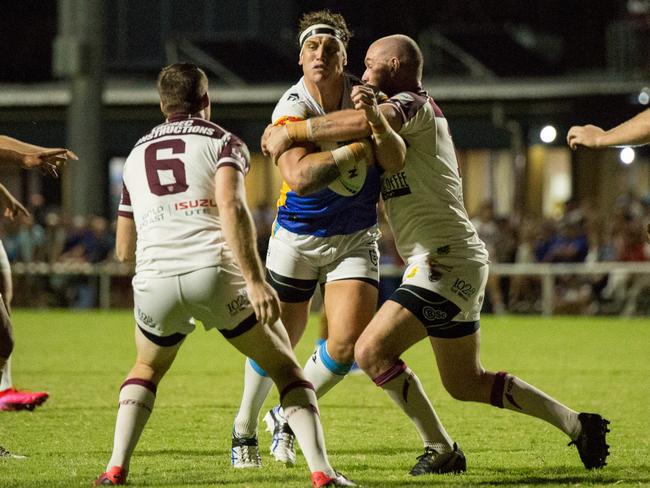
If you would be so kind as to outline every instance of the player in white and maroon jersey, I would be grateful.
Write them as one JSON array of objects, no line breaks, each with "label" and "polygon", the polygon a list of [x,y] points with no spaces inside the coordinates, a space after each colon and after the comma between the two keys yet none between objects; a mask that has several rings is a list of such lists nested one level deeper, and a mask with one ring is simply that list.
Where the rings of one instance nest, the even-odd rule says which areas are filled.
[{"label": "player in white and maroon jersey", "polygon": [[[364,370],[411,418],[424,442],[425,450],[411,471],[411,475],[466,471],[465,455],[446,433],[415,375],[400,358],[404,351],[428,335],[434,352],[443,384],[455,399],[485,403],[534,416],[550,423],[566,433],[577,447],[582,461],[587,469],[604,467],[608,451],[606,436],[608,421],[597,414],[577,413],[512,374],[487,372],[481,365],[479,351],[480,337],[479,318],[488,271],[488,255],[464,209],[460,175],[447,120],[433,100],[421,87],[422,55],[416,43],[406,36],[394,35],[375,41],[367,51],[363,81],[380,89],[390,98],[378,106],[374,92],[366,87],[356,87],[353,96],[357,110],[336,112],[310,121],[311,134],[318,134],[322,140],[337,141],[372,134],[378,163],[382,165],[403,163],[403,168],[383,174],[382,191],[387,215],[401,256],[407,263],[401,286],[380,309],[357,342],[354,358]],[[276,129],[269,136],[267,146],[271,152],[279,151],[289,143],[286,131]],[[395,138],[396,133],[405,143],[405,151]]]},{"label": "player in white and maroon jersey", "polygon": [[[353,366],[354,343],[375,312],[378,294],[378,232],[376,207],[379,197],[379,177],[375,166],[369,167],[362,189],[352,196],[344,196],[327,187],[341,174],[338,166],[368,158],[371,144],[367,141],[340,145],[301,143],[287,148],[274,159],[284,180],[278,202],[278,211],[266,258],[267,277],[280,297],[281,317],[293,344],[297,343],[306,328],[313,293],[319,284],[323,291],[329,331],[327,342],[321,344],[305,365],[305,376],[312,382],[319,397],[340,382]],[[343,72],[347,61],[346,46],[351,35],[343,17],[328,11],[306,13],[301,19],[298,36],[303,77],[283,95],[274,110],[271,122],[276,126],[289,128],[295,123],[336,110],[353,107],[350,97],[354,85],[361,83]],[[233,439],[257,439],[258,416],[271,385],[263,369],[251,361],[246,361],[242,401],[234,423]],[[292,434],[282,416],[281,410],[275,406],[263,419],[273,434],[271,453],[276,460],[288,464],[296,462]]]},{"label": "player in white and maroon jersey", "polygon": [[[333,470],[327,458],[313,385],[306,381],[293,353],[285,330],[278,318],[279,310],[276,293],[265,281],[262,265],[257,254],[254,227],[246,204],[243,179],[249,168],[249,151],[239,138],[211,122],[207,76],[194,64],[180,63],[163,68],[158,79],[161,109],[167,120],[139,140],[127,159],[124,169],[124,189],[118,213],[116,251],[119,260],[136,260],[136,272],[133,282],[137,359],[120,390],[113,451],[105,472],[95,480],[95,485],[120,485],[125,484],[131,456],[153,408],[158,383],[171,365],[186,335],[194,329],[194,319],[200,320],[207,329],[216,328],[239,350],[262,365],[276,384],[287,419],[298,439],[310,469],[314,486],[354,486]],[[242,443],[233,454],[251,463],[250,454],[257,455],[257,447]]]}]

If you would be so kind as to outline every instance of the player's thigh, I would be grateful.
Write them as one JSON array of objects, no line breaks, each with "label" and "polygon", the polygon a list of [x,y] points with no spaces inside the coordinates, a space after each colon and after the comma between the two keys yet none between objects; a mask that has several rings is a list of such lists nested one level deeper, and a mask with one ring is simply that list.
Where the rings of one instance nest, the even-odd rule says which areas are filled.
[{"label": "player's thigh", "polygon": [[280,228],[270,239],[266,262],[267,280],[276,291],[280,300],[281,319],[289,334],[292,344],[296,344],[304,332],[308,319],[311,300],[318,283],[320,254],[318,250],[322,244],[321,239],[311,236],[303,236],[297,235]]},{"label": "player's thigh", "polygon": [[470,378],[479,374],[482,370],[480,359],[480,329],[470,334],[465,336],[454,338],[450,338],[430,337],[432,348],[435,354],[438,367],[443,383],[447,381],[457,381],[463,378]]},{"label": "player's thigh", "polygon": [[325,283],[324,288],[324,306],[328,322],[328,343],[332,344],[336,342],[353,344],[360,335],[372,318],[376,310],[378,291],[374,284],[355,279],[344,279]]},{"label": "player's thigh", "polygon": [[422,324],[430,338],[443,382],[448,383],[458,378],[475,376],[480,370],[479,345],[480,309],[482,305],[487,278],[487,266],[481,263],[455,258],[424,258],[410,264],[405,271],[403,281],[391,298],[410,310]]},{"label": "player's thigh", "polygon": [[280,319],[288,334],[292,346],[295,346],[300,340],[305,330],[309,316],[311,300],[307,301],[294,303],[295,302],[280,302]]},{"label": "player's thigh", "polygon": [[293,303],[307,302],[311,299],[318,283],[320,254],[317,247],[322,244],[321,239],[313,236],[305,236],[294,234],[281,228],[270,238],[266,261],[267,280],[276,291],[282,302]]},{"label": "player's thigh", "polygon": [[183,341],[182,338],[177,342],[168,346],[163,346],[152,341],[153,335],[147,336],[140,327],[136,325],[135,330],[135,335],[136,351],[137,355],[136,364],[129,375],[131,377],[138,377],[152,381],[157,384],[171,366]]},{"label": "player's thigh", "polygon": [[321,281],[325,281],[324,290],[324,304],[328,322],[328,343],[341,342],[349,342],[353,344],[372,318],[377,308],[379,275],[378,270],[379,254],[377,244],[378,232],[376,228],[370,228],[348,236],[336,236],[333,245],[337,251],[335,258],[321,270]]},{"label": "player's thigh", "polygon": [[387,300],[375,315],[357,341],[355,349],[355,358],[361,367],[372,377],[376,377],[394,364],[404,352],[414,344],[425,338],[427,334],[423,325],[410,311],[394,301]]}]

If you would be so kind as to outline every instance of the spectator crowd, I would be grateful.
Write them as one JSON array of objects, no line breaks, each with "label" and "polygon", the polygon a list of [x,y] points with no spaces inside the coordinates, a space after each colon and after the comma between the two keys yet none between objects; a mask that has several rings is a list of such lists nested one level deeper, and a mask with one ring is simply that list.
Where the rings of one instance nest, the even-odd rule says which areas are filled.
[{"label": "spectator crowd", "polygon": [[[568,201],[557,218],[541,218],[528,215],[495,215],[492,202],[484,202],[472,220],[480,236],[486,242],[492,263],[586,263],[619,261],[628,262],[650,261],[650,245],[646,240],[645,226],[650,220],[650,194],[642,197],[627,192],[619,196],[613,208],[604,211],[587,202]],[[114,223],[101,216],[67,216],[57,207],[48,206],[41,195],[36,194],[31,197],[28,208],[33,217],[2,222],[1,239],[11,263],[102,263],[112,261],[115,238]],[[647,276],[609,273],[602,275],[570,275],[556,278],[555,313],[620,313],[631,288],[641,289],[640,298],[650,310],[650,284]],[[69,274],[52,274],[45,277],[28,275],[16,276],[15,306],[89,308],[97,306],[97,277]],[[486,292],[485,311],[496,313],[536,313],[540,311],[541,286],[539,278],[523,276],[504,277],[492,273]],[[266,206],[253,208],[253,217],[257,227],[259,251],[263,260],[274,217],[274,209]],[[395,249],[389,227],[382,223],[381,263],[398,267],[403,264]],[[381,292],[383,300],[390,295],[392,287],[399,283],[399,276],[384,276]],[[129,280],[116,279],[117,285],[126,286]],[[117,290],[116,295],[130,296]]]}]

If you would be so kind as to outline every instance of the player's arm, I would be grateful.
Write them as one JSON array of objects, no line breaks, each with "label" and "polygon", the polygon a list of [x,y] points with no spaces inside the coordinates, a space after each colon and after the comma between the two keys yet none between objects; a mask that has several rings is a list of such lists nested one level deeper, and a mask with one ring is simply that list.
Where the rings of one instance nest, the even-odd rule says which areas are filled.
[{"label": "player's arm", "polygon": [[[262,146],[264,153],[270,155],[274,161],[278,161],[280,156],[293,146],[310,142],[334,142],[367,138],[374,134],[364,111],[351,109],[329,113],[324,116],[314,118],[303,121],[291,122],[281,126],[269,126],[265,131],[263,138]],[[402,125],[402,119],[397,110],[390,104],[381,104],[378,108],[384,120],[393,132],[397,133]],[[386,170],[395,171],[394,166],[388,160]],[[330,182],[337,178],[333,177]]]},{"label": "player's arm", "polygon": [[[360,85],[353,87],[351,95],[356,111],[363,113],[371,130],[375,149],[375,157],[377,161],[386,171],[394,173],[403,170],[406,153],[406,146],[404,141],[393,128],[384,114],[379,108],[374,91],[369,86]],[[396,125],[399,119],[399,129],[401,124],[396,108],[386,103],[384,108]]]},{"label": "player's arm", "polygon": [[58,171],[67,159],[79,159],[71,150],[63,148],[47,148],[26,143],[4,135],[0,135],[0,163],[5,164],[18,165],[27,169],[38,168],[53,176],[58,176]]},{"label": "player's arm", "polygon": [[650,143],[650,108],[634,117],[607,131],[593,125],[577,126],[571,127],[567,135],[567,143],[572,149],[576,149],[579,145],[595,149],[613,146],[626,145],[641,145]]},{"label": "player's arm", "polygon": [[22,214],[29,219],[30,215],[29,213],[25,208],[4,186],[5,185],[0,184],[0,204],[3,209],[3,213],[5,217],[13,221],[17,214]]},{"label": "player's arm", "polygon": [[116,234],[115,255],[119,262],[131,262],[135,261],[136,241],[136,229],[134,219],[118,215],[116,227]]},{"label": "player's arm", "polygon": [[262,264],[258,254],[256,243],[256,233],[252,218],[246,203],[244,185],[244,175],[240,170],[231,166],[222,165],[218,168],[215,177],[215,198],[218,208],[225,240],[232,251],[239,266],[247,285],[248,298],[259,322],[271,324],[279,319],[279,305],[277,294],[266,282]]},{"label": "player's arm", "polygon": [[292,147],[281,154],[277,161],[278,168],[285,181],[294,192],[301,196],[307,195],[323,189],[339,177],[348,168],[355,165],[357,161],[372,161],[372,150],[369,140],[359,140],[330,151],[309,152],[309,146],[301,145]]}]

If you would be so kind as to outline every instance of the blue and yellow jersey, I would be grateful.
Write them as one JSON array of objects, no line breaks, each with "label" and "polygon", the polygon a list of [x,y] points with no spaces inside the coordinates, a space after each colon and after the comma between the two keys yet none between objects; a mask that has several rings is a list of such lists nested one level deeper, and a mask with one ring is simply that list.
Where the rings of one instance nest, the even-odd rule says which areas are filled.
[{"label": "blue and yellow jersey", "polygon": [[[299,196],[283,181],[280,197],[277,202],[276,226],[280,226],[296,234],[311,235],[320,237],[351,234],[377,224],[376,205],[378,201],[380,188],[378,168],[374,165],[369,167],[364,186],[361,191],[352,196],[342,196],[327,188],[306,196]],[[324,115],[323,109],[309,93],[302,77],[298,83],[285,92],[275,107],[272,117],[272,122],[277,125]],[[350,96],[352,86],[361,82],[347,74],[340,109],[353,108]],[[337,145],[325,143],[320,145],[322,150],[331,150]]]}]

